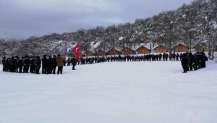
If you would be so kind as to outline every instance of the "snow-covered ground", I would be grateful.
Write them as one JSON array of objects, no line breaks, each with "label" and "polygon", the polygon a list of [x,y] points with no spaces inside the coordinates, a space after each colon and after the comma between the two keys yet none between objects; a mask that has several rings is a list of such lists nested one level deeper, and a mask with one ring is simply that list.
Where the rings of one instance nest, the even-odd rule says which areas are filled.
[{"label": "snow-covered ground", "polygon": [[208,68],[185,74],[182,73],[182,69],[179,62],[134,62],[130,63],[104,63],[100,64],[79,66],[77,71],[71,71],[71,68],[64,68],[64,75],[42,75],[26,74],[6,73],[0,72],[0,123],[217,123],[217,64],[210,62]]}]

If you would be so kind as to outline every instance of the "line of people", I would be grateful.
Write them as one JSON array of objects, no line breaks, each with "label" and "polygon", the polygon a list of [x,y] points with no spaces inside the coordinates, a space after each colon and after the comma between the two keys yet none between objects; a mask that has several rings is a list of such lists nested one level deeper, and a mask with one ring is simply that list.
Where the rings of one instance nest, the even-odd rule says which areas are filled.
[{"label": "line of people", "polygon": [[[166,53],[162,54],[152,54],[136,56],[124,55],[108,56],[92,57],[84,57],[80,59],[79,64],[91,64],[105,62],[125,62],[142,61],[179,61],[181,56],[183,55],[181,54],[170,54],[170,55]],[[68,65],[68,62],[67,63]]]},{"label": "line of people", "polygon": [[[40,68],[42,74],[62,74],[63,70],[64,62],[64,57],[63,57],[60,55],[56,56],[55,54],[53,57],[44,55],[42,59],[38,56],[31,56],[25,55],[27,56],[21,57],[21,58],[17,56],[8,58],[4,57],[3,57],[2,61],[3,67],[3,72],[8,72],[25,73],[31,73],[40,74]],[[56,72],[56,68],[58,68],[57,70]]]},{"label": "line of people", "polygon": [[198,52],[194,54],[190,53],[184,53],[181,57],[181,62],[184,73],[187,73],[189,71],[193,71],[193,70],[195,71],[199,69],[207,67],[206,66],[206,61],[208,61],[208,57],[206,56],[204,52]]},{"label": "line of people", "polygon": [[[3,71],[5,72],[30,73],[40,74],[40,68],[42,74],[62,74],[63,70],[63,66],[72,66],[72,70],[75,70],[75,66],[78,64],[90,64],[106,62],[124,62],[145,61],[177,61],[181,60],[182,66],[184,70],[185,74],[187,71],[196,70],[206,67],[206,61],[208,60],[206,56],[203,52],[198,52],[193,55],[192,53],[176,54],[166,54],[168,53],[160,54],[151,54],[139,56],[129,56],[121,55],[111,56],[91,57],[83,57],[78,61],[74,58],[75,57],[66,59],[63,57],[59,55],[58,56],[54,55],[53,57],[44,55],[41,59],[39,56],[25,56],[21,58],[17,56],[9,58],[3,57],[2,64],[3,62]],[[57,72],[56,68],[58,68]]]}]

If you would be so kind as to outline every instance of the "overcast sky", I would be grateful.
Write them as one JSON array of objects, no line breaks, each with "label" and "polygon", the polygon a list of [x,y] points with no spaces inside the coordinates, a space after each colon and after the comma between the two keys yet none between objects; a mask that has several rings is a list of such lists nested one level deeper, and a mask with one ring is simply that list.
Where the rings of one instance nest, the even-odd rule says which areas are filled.
[{"label": "overcast sky", "polygon": [[184,3],[188,4],[193,0],[82,0],[20,0],[0,0],[0,37],[13,38],[25,38],[31,36],[38,36],[55,32],[58,33],[75,31],[82,28],[88,28],[102,25],[105,26],[115,24],[128,22],[132,22],[138,18],[146,18],[157,14],[162,11],[173,10],[179,7]]}]

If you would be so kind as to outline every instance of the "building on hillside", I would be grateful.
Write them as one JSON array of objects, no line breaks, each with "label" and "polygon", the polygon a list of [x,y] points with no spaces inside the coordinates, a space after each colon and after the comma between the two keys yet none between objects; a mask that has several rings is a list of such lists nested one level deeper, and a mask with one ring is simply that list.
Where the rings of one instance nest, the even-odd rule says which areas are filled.
[{"label": "building on hillside", "polygon": [[160,45],[154,48],[154,50],[155,53],[164,53],[168,52],[168,49],[165,47],[161,45]]},{"label": "building on hillside", "polygon": [[148,48],[144,46],[140,46],[140,47],[136,49],[137,54],[147,54],[151,52],[152,51]]},{"label": "building on hillside", "polygon": [[188,50],[188,46],[183,43],[177,43],[174,47],[174,51],[177,52],[187,52]]},{"label": "building on hillside", "polygon": [[120,51],[115,48],[113,48],[106,52],[106,55],[120,55],[122,53]]},{"label": "building on hillside", "polygon": [[136,54],[136,51],[135,51],[128,47],[124,47],[121,52],[122,52],[123,55],[131,55]]}]

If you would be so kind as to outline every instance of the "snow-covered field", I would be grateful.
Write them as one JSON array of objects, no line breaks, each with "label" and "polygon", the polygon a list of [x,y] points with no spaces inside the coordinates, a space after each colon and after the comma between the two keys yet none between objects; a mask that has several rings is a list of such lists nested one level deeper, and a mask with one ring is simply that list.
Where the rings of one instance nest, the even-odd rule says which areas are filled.
[{"label": "snow-covered field", "polygon": [[182,73],[182,69],[179,62],[134,62],[130,63],[104,63],[100,64],[79,66],[77,71],[71,71],[71,68],[64,68],[64,75],[42,75],[26,74],[6,73],[0,72],[0,123],[217,123],[217,64],[210,62],[208,64],[208,68],[185,74]]}]

